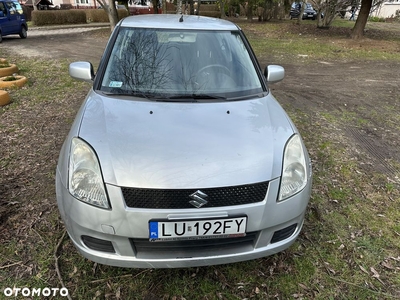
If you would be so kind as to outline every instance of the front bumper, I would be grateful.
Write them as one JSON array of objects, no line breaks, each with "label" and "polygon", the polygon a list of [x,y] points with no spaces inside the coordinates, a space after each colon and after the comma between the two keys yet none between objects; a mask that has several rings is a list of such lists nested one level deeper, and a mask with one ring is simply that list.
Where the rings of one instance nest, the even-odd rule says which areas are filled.
[{"label": "front bumper", "polygon": [[[279,186],[279,179],[270,181],[268,191],[264,201],[252,204],[227,207],[171,210],[163,209],[135,209],[126,207],[120,187],[106,185],[108,194],[111,202],[112,210],[106,210],[91,206],[72,197],[61,181],[57,170],[56,182],[58,206],[69,235],[75,246],[83,256],[95,262],[103,264],[121,267],[144,268],[172,268],[201,266],[231,263],[254,259],[274,254],[287,248],[295,241],[301,230],[308,201],[310,196],[311,180],[303,191],[280,203],[275,202]],[[245,214],[248,218],[247,225],[247,238],[230,239],[227,246],[224,239],[216,239],[206,243],[195,243],[191,246],[184,242],[149,242],[149,234],[148,221],[154,219],[165,220],[226,218]],[[105,242],[110,251],[100,250],[88,241],[88,237],[94,241]]]}]

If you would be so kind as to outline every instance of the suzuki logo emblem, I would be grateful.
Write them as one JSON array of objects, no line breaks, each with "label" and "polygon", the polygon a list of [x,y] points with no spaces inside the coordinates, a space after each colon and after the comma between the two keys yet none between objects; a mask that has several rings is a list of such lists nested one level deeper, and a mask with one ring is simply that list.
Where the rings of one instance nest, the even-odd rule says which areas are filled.
[{"label": "suzuki logo emblem", "polygon": [[205,199],[209,196],[198,189],[197,191],[189,196],[192,200],[188,202],[197,208],[199,208],[203,206],[209,202],[206,200]]}]

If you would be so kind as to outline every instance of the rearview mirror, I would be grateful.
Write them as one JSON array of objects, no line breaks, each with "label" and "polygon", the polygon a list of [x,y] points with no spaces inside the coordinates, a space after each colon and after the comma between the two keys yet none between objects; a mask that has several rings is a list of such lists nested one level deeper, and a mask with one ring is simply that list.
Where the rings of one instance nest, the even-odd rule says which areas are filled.
[{"label": "rearview mirror", "polygon": [[91,63],[82,61],[78,61],[80,62],[74,62],[69,65],[69,73],[72,78],[79,80],[85,81],[91,83],[93,82],[95,76],[94,73],[93,67]]},{"label": "rearview mirror", "polygon": [[269,65],[265,68],[264,75],[268,83],[275,83],[280,81],[283,80],[284,76],[285,76],[285,72],[283,67],[278,65]]}]

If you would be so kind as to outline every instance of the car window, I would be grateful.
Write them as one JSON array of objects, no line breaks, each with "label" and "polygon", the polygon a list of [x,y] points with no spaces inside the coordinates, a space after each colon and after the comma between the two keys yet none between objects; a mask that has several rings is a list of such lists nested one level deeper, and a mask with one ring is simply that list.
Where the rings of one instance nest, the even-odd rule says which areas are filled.
[{"label": "car window", "polygon": [[16,14],[16,9],[13,3],[14,2],[6,2],[6,5],[8,8],[10,15],[12,15]]},{"label": "car window", "polygon": [[21,5],[19,5],[21,4],[17,2],[13,2],[13,4],[15,8],[17,13],[19,14],[23,14],[23,10]]},{"label": "car window", "polygon": [[100,89],[105,92],[120,93],[144,93],[148,95],[173,96],[192,94],[203,94],[220,96],[226,98],[246,96],[262,92],[262,86],[250,56],[239,32],[224,31],[164,30],[159,29],[121,28],[114,45],[105,71]]},{"label": "car window", "polygon": [[0,12],[1,10],[6,17],[7,12],[5,7],[3,3],[1,1],[0,4]]},{"label": "car window", "polygon": [[[16,2],[6,2],[6,6],[7,6],[10,13],[10,15],[19,14],[23,14],[23,11],[21,6],[20,3]],[[5,9],[4,7],[0,7],[0,10],[3,10],[6,15]]]}]

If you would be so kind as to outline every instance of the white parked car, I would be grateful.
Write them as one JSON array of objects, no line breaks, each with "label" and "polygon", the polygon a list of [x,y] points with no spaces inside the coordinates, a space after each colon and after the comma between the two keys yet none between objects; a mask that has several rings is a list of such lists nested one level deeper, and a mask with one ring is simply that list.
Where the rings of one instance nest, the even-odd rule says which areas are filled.
[{"label": "white parked car", "polygon": [[263,73],[249,44],[240,28],[229,21],[196,16],[160,15],[143,15],[126,18],[119,22],[110,38],[96,74],[88,61],[71,63],[69,71],[72,77],[93,83],[61,150],[57,168],[56,187],[58,206],[71,240],[84,257],[99,263],[123,267],[154,268],[188,267],[230,263],[259,258],[284,250],[295,241],[302,227],[311,189],[311,166],[308,154],[298,131],[285,112],[272,95],[268,85],[284,79],[284,68],[270,64]]}]

